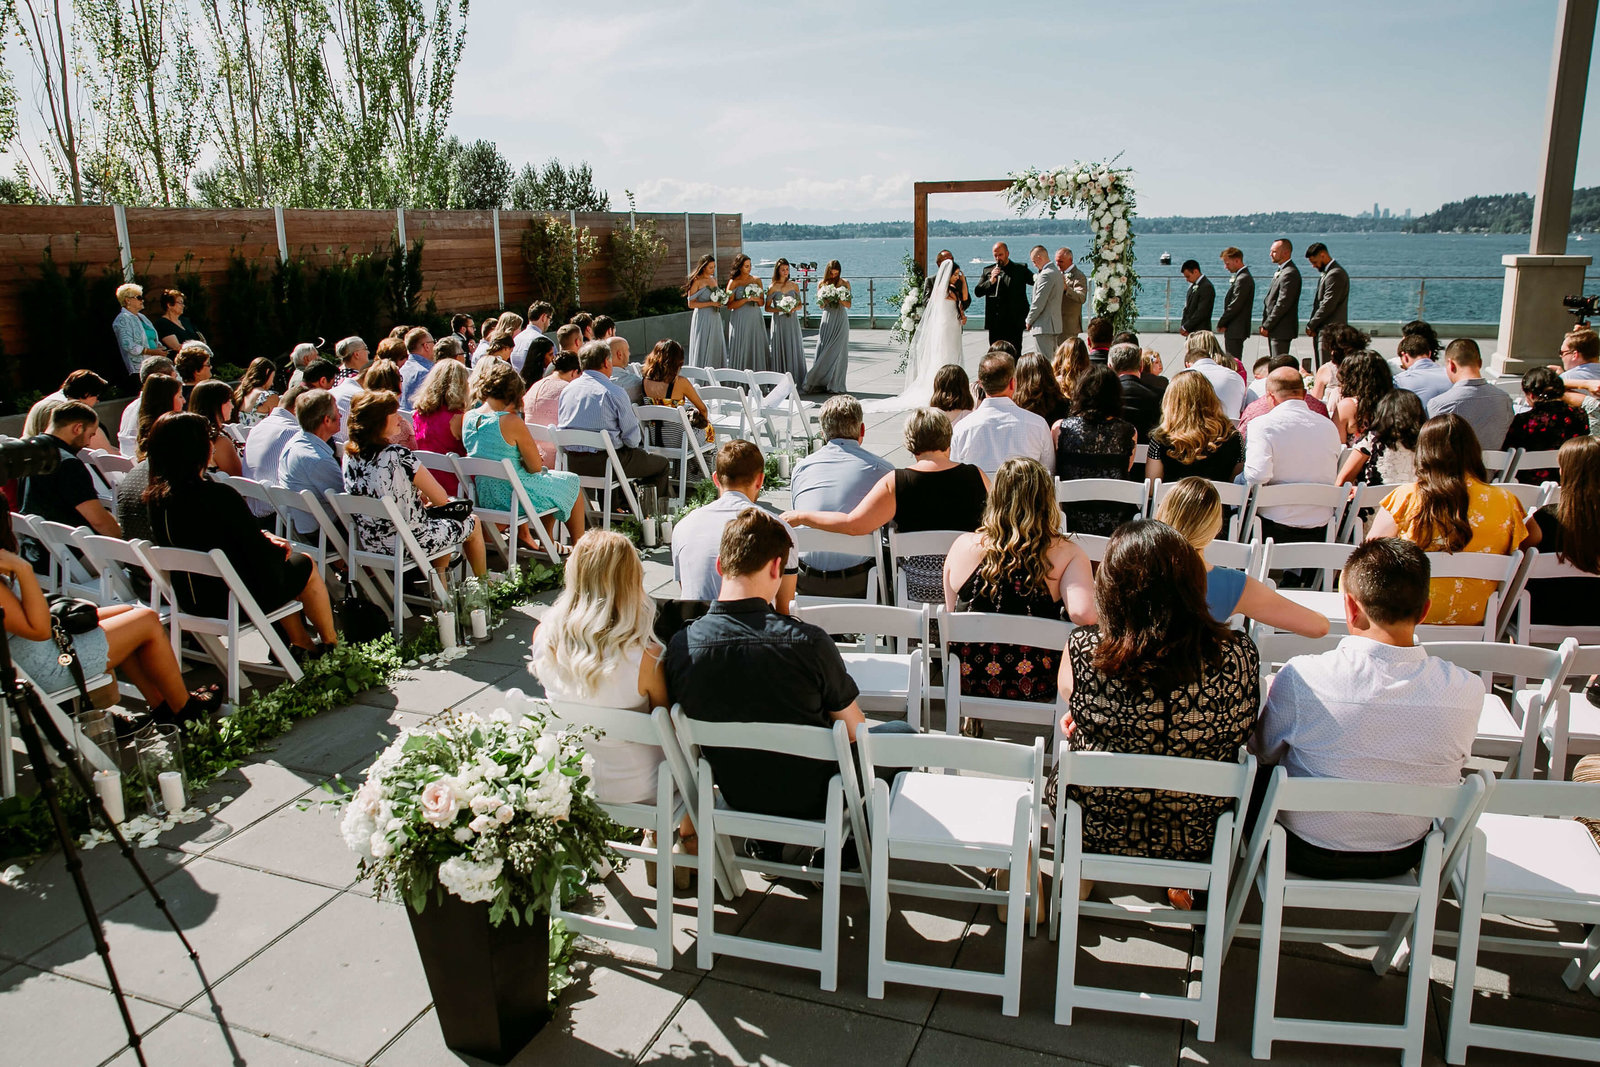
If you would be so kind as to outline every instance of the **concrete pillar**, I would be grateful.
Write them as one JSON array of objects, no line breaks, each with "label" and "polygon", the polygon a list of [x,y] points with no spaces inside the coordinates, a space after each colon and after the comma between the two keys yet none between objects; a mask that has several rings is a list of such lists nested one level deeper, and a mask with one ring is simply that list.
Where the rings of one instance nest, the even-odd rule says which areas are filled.
[{"label": "concrete pillar", "polygon": [[1497,348],[1504,361],[1496,359],[1494,368],[1516,376],[1534,366],[1559,363],[1560,341],[1576,320],[1562,309],[1563,296],[1582,294],[1586,267],[1593,261],[1589,256],[1550,255],[1506,255],[1501,258],[1506,271]]}]

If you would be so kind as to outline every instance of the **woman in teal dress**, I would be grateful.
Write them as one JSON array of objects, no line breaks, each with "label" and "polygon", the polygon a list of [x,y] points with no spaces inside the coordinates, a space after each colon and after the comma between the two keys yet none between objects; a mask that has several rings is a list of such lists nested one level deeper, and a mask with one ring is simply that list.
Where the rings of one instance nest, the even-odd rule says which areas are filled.
[{"label": "woman in teal dress", "polygon": [[727,288],[730,297],[729,312],[728,367],[739,370],[762,371],[769,369],[769,355],[767,337],[762,312],[766,296],[759,281],[752,273],[750,257],[741,253],[735,257]]},{"label": "woman in teal dress", "polygon": [[[547,470],[522,416],[523,381],[509,363],[497,362],[482,373],[478,386],[482,404],[464,415],[463,438],[469,457],[495,460],[510,459],[533,506],[541,512],[555,512],[543,519],[553,538],[555,518],[562,517],[575,544],[583,535],[586,516],[578,474]],[[511,490],[505,479],[476,478],[477,503],[486,508],[502,510],[510,508]],[[537,548],[530,531],[523,527],[520,537],[530,547]]]},{"label": "woman in teal dress", "polygon": [[[806,393],[840,393],[846,391],[849,333],[850,285],[842,276],[842,269],[839,260],[833,260],[828,263],[818,288],[819,298],[822,314],[816,357],[801,390]],[[825,286],[838,286],[845,290],[845,296],[830,306],[822,304],[821,290]]]},{"label": "woman in teal dress", "polygon": [[698,367],[721,368],[727,366],[727,352],[723,306],[712,301],[711,297],[717,288],[715,276],[715,257],[704,255],[683,289],[692,315],[686,365]]},{"label": "woman in teal dress", "polygon": [[779,372],[789,372],[797,389],[806,378],[802,336],[798,307],[792,311],[785,312],[777,303],[785,297],[791,297],[797,301],[800,297],[798,286],[791,280],[790,265],[787,259],[779,258],[775,265],[771,284],[768,289],[767,308],[771,312],[770,369]]}]

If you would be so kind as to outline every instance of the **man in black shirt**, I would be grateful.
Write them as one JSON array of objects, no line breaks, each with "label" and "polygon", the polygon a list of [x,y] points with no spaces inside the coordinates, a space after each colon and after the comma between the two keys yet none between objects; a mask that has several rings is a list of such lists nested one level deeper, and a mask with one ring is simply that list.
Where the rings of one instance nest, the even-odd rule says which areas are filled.
[{"label": "man in black shirt", "polygon": [[[98,420],[95,410],[84,403],[71,401],[54,410],[45,438],[53,439],[60,452],[60,464],[52,473],[28,477],[22,481],[21,512],[74,528],[87,525],[97,534],[121,538],[121,528],[99,497],[88,467],[79,457],[79,451],[86,446],[97,430]],[[24,556],[42,574],[48,565],[47,553],[42,545],[27,538],[22,546]]]},{"label": "man in black shirt", "polygon": [[[832,639],[818,627],[776,612],[771,603],[783,579],[792,540],[782,521],[759,509],[750,507],[728,522],[722,535],[717,566],[722,579],[720,594],[708,613],[672,637],[663,662],[670,694],[690,718],[712,722],[763,722],[831,727],[835,719],[846,722],[852,741],[865,720],[856,700],[858,692]],[[707,749],[704,753],[729,804],[740,810],[797,818],[822,818],[829,781],[838,770],[836,762],[740,749]],[[910,732],[908,724],[896,721],[872,727],[887,732]]]}]

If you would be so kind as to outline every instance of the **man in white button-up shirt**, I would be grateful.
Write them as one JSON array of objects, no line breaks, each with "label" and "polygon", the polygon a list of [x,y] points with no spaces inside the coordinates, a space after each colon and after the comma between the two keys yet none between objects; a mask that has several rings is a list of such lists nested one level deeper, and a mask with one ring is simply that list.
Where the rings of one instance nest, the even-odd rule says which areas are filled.
[{"label": "man in white button-up shirt", "polygon": [[986,396],[973,413],[962,419],[954,428],[950,453],[953,461],[974,464],[992,479],[1005,460],[1016,457],[1036,458],[1053,475],[1055,471],[1055,451],[1050,428],[1043,418],[1018,406],[1013,400],[1015,360],[1003,351],[991,351],[980,362],[978,378]]},{"label": "man in white button-up shirt", "polygon": [[[1420,548],[1399,538],[1374,538],[1350,555],[1340,582],[1349,635],[1331,652],[1293,657],[1273,679],[1251,746],[1265,765],[1282,765],[1291,776],[1453,787],[1458,782],[1476,734],[1485,694],[1482,682],[1472,673],[1433,656],[1414,642],[1414,630],[1429,604],[1429,564]],[[1288,870],[1310,877],[1382,878],[1402,873],[1418,863],[1430,824],[1427,819],[1360,813],[1289,813],[1284,816]]]},{"label": "man in white button-up shirt", "polygon": [[[1318,483],[1332,485],[1336,481],[1338,461],[1342,446],[1338,432],[1330,419],[1311,410],[1306,404],[1304,380],[1296,369],[1284,368],[1270,372],[1267,381],[1267,395],[1273,409],[1251,421],[1243,472],[1236,480],[1241,484]],[[1263,508],[1257,513],[1262,520],[1263,536],[1280,542],[1322,540],[1331,517],[1331,508],[1319,505],[1281,505]]]},{"label": "man in white button-up shirt", "polygon": [[1190,335],[1186,355],[1186,362],[1189,368],[1201,374],[1212,385],[1227,416],[1235,422],[1239,420],[1246,400],[1247,388],[1245,381],[1234,369],[1220,365],[1208,355],[1212,349],[1221,354],[1221,348],[1214,335],[1208,331],[1200,331]]}]

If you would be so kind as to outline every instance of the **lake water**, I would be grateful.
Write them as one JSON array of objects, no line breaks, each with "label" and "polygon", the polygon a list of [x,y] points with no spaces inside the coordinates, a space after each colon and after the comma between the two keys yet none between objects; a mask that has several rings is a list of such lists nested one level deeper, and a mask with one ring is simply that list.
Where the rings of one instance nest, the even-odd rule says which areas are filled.
[{"label": "lake water", "polygon": [[[1504,273],[1500,257],[1528,251],[1528,235],[1342,233],[1330,235],[1286,234],[1296,248],[1295,259],[1303,274],[1301,321],[1308,315],[1318,274],[1304,261],[1303,248],[1320,239],[1351,276],[1350,318],[1355,321],[1404,322],[1419,316],[1444,323],[1492,323],[1499,319]],[[1228,280],[1218,256],[1229,245],[1241,248],[1256,280],[1256,314],[1273,270],[1267,250],[1277,235],[1258,233],[1155,234],[1138,236],[1134,260],[1141,277],[1139,304],[1141,318],[1180,317],[1187,286],[1177,268],[1188,258],[1196,259],[1217,288],[1217,310]],[[782,256],[793,263],[840,261],[856,292],[854,314],[867,314],[867,280],[871,277],[879,315],[893,315],[889,299],[900,283],[902,257],[911,250],[911,237],[804,241],[747,242],[743,249],[754,259],[758,276],[770,278],[771,262]],[[981,266],[991,262],[992,237],[930,237],[930,256],[948,247],[974,284]],[[1024,261],[1031,245],[1074,248],[1081,267],[1090,242],[1087,234],[1005,237],[1014,257]],[[1600,268],[1590,267],[1587,292],[1600,291]],[[1573,242],[1569,250],[1576,255],[1588,252],[1589,244]],[[1158,260],[1163,251],[1171,253],[1172,265],[1163,267]]]}]

